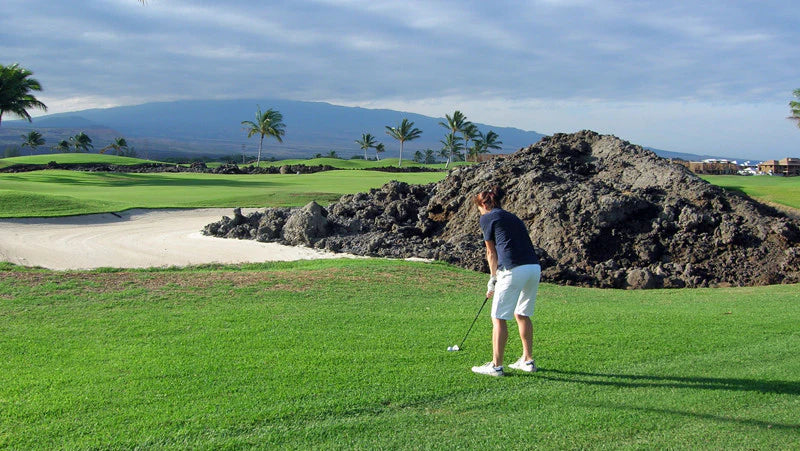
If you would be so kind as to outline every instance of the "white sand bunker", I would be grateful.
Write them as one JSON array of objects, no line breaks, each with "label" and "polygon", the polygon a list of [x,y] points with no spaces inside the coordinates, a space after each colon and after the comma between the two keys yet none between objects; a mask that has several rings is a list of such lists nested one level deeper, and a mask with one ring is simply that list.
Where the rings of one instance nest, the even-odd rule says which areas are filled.
[{"label": "white sand bunker", "polygon": [[92,269],[101,267],[134,268],[195,265],[209,263],[238,263],[352,257],[345,254],[336,254],[303,247],[294,247],[248,240],[233,240],[203,236],[200,231],[207,224],[218,220],[224,215],[232,216],[232,208],[181,210],[131,210],[117,214],[99,214],[59,218],[0,219],[0,260],[26,266],[39,266],[55,270]]}]

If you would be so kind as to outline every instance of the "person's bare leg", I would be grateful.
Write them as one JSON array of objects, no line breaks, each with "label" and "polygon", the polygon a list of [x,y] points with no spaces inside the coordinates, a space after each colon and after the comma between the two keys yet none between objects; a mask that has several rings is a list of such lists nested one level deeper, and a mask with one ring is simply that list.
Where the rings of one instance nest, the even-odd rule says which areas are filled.
[{"label": "person's bare leg", "polygon": [[493,363],[495,367],[503,366],[504,352],[508,337],[508,332],[506,320],[492,318],[493,326],[493,333],[492,337],[493,349]]},{"label": "person's bare leg", "polygon": [[525,362],[533,360],[532,351],[532,336],[533,334],[531,317],[514,314],[518,325],[519,333],[523,348],[523,356]]}]

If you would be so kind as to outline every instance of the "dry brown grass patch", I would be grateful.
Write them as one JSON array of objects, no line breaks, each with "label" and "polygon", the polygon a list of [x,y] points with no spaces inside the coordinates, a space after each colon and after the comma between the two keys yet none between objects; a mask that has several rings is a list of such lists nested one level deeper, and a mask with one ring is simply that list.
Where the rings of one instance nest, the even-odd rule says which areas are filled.
[{"label": "dry brown grass patch", "polygon": [[83,293],[109,293],[135,289],[143,289],[149,291],[174,291],[195,292],[221,285],[227,285],[234,289],[258,286],[264,290],[273,291],[303,292],[314,288],[318,283],[334,279],[343,282],[349,282],[393,281],[397,279],[397,274],[384,271],[368,275],[354,274],[345,269],[332,268],[323,270],[286,270],[282,271],[264,270],[233,271],[229,270],[173,272],[150,272],[128,271],[106,272],[59,272],[34,270],[30,271],[0,271],[0,283],[9,283],[33,288],[50,284],[61,286],[66,290],[74,289]]}]

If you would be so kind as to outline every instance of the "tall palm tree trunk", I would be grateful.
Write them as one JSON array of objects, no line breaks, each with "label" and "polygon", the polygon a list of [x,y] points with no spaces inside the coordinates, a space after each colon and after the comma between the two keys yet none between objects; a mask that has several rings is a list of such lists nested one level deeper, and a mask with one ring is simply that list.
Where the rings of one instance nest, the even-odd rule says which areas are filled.
[{"label": "tall palm tree trunk", "polygon": [[263,143],[264,136],[262,133],[260,141],[258,154],[257,159],[257,167],[260,167],[260,159],[261,159]]},{"label": "tall palm tree trunk", "polygon": [[399,158],[398,167],[401,167],[402,163],[402,157],[404,145],[404,143],[401,139],[400,144],[400,153]]}]

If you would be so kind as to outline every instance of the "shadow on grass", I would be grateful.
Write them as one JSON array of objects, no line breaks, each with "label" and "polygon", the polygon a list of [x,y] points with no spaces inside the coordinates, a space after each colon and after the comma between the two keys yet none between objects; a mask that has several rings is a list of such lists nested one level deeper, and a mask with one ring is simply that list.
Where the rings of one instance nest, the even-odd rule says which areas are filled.
[{"label": "shadow on grass", "polygon": [[779,394],[800,395],[800,382],[726,378],[690,377],[656,376],[582,372],[540,368],[538,373],[541,378],[556,381],[583,383],[589,385],[614,386],[636,388],[687,388],[709,390],[750,391],[768,394]]},{"label": "shadow on grass", "polygon": [[607,409],[613,409],[626,410],[644,413],[649,413],[663,415],[669,415],[696,418],[718,422],[736,423],[736,424],[759,427],[767,429],[800,431],[800,424],[792,424],[778,423],[753,419],[731,417],[695,412],[689,412],[672,409],[667,409],[647,407],[639,407],[608,403],[581,403],[582,406]]},{"label": "shadow on grass", "polygon": [[745,191],[744,186],[731,185],[727,185],[722,188],[728,191],[740,194],[745,196],[749,198],[750,197]]},{"label": "shadow on grass", "polygon": [[[553,381],[628,388],[665,388],[740,391],[748,391],[769,394],[800,395],[800,382],[756,380],[750,379],[724,378],[660,376],[563,371],[554,369],[538,368],[537,378]],[[621,409],[646,413],[663,414],[697,418],[720,422],[726,422],[772,429],[795,430],[800,432],[800,423],[794,424],[778,423],[754,419],[730,417],[704,413],[649,407],[641,407],[609,403],[581,403],[585,406],[610,409]]]}]

